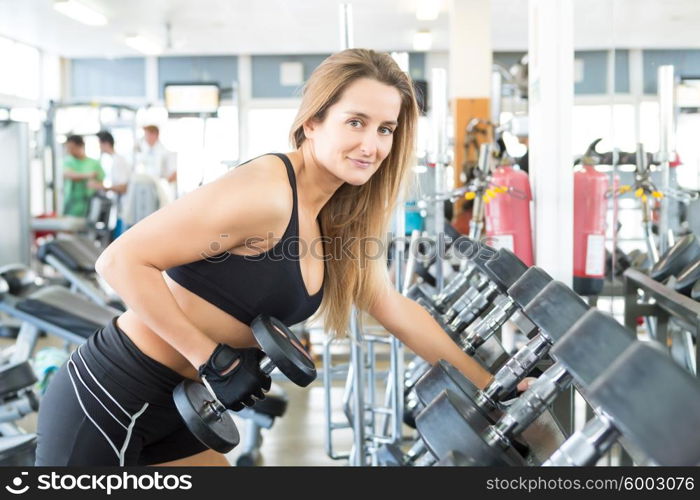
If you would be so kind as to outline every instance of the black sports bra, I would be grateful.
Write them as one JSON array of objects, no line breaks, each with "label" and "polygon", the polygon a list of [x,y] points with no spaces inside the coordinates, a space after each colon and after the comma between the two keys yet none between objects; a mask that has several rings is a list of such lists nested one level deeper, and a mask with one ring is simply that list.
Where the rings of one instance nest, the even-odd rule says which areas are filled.
[{"label": "black sports bra", "polygon": [[309,295],[302,276],[299,258],[299,232],[297,191],[295,174],[291,163],[285,154],[272,153],[283,161],[286,167],[293,194],[293,206],[290,221],[280,241],[263,253],[255,255],[239,255],[227,252],[201,260],[167,269],[167,275],[182,286],[248,325],[258,314],[266,314],[277,318],[287,325],[293,325],[310,317],[319,307],[322,299],[323,287],[315,294]]}]

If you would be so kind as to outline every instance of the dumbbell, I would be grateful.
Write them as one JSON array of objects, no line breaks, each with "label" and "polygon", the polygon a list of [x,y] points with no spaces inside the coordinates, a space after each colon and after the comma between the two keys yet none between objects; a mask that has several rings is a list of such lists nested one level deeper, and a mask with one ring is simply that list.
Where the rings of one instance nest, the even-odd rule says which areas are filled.
[{"label": "dumbbell", "polygon": [[[414,300],[423,302],[425,306],[444,315],[444,320],[449,322],[468,304],[472,302],[488,283],[488,277],[484,275],[481,266],[476,262],[488,260],[496,256],[497,251],[491,247],[477,243],[466,237],[462,236],[456,240],[453,246],[464,259],[464,271],[459,274],[457,278],[466,277],[468,286],[461,291],[463,284],[459,283],[451,284],[456,280],[452,280],[444,292],[449,293],[451,297],[450,304],[436,304],[433,300],[433,296],[428,293],[425,287],[415,287],[410,290],[411,295],[415,295]],[[455,286],[458,290],[446,292],[449,285]],[[464,297],[465,293],[469,295]]]},{"label": "dumbbell", "polygon": [[455,300],[446,310],[442,315],[445,322],[450,323],[456,320],[461,314],[460,323],[453,327],[449,327],[450,331],[458,329],[464,325],[464,327],[473,321],[484,308],[488,306],[489,300],[496,294],[498,289],[496,284],[490,281],[488,277],[479,272],[475,274],[470,283],[470,287]]},{"label": "dumbbell", "polygon": [[[489,407],[486,411],[495,410],[495,402],[502,396],[514,390],[518,382],[523,379],[546,354],[553,338],[559,338],[589,307],[567,287],[560,283],[553,284],[549,275],[538,267],[531,267],[508,290],[509,296],[518,307],[523,309],[532,304],[540,325],[553,331],[553,333],[541,333],[532,341],[522,348],[497,371],[493,381],[484,392],[484,396],[472,385],[469,393],[474,397],[485,397],[484,408]],[[453,369],[446,369],[446,362],[432,369],[432,374],[425,379],[416,400],[412,395],[406,398],[409,412],[413,416],[450,384],[454,384]],[[418,383],[417,376],[422,377],[432,368],[426,363],[423,369],[414,373],[412,381],[407,379],[405,390],[410,391]],[[563,310],[550,311],[547,305],[556,301]],[[464,384],[471,384],[465,379]],[[539,302],[545,305],[538,307]],[[457,372],[456,376],[463,379]]]},{"label": "dumbbell", "polygon": [[[456,335],[460,333],[466,328],[490,305],[491,301],[499,295],[504,295],[507,291],[527,270],[527,266],[512,252],[506,249],[497,250],[482,244],[474,257],[473,261],[487,281],[481,289],[476,293],[466,293],[451,306],[445,314],[450,332]],[[455,243],[455,248],[472,244],[471,240],[464,239],[464,243],[460,242]]]},{"label": "dumbbell", "polygon": [[551,350],[551,355],[557,362],[540,376],[507,410],[495,424],[489,425],[489,421],[471,400],[448,390],[444,391],[417,416],[416,425],[425,444],[435,457],[440,458],[450,450],[457,450],[472,458],[482,465],[494,465],[499,464],[524,465],[526,460],[513,449],[513,439],[523,432],[553,402],[557,395],[569,387],[573,379],[579,387],[590,385],[634,340],[631,334],[612,318],[594,310],[590,310],[573,326]]},{"label": "dumbbell", "polygon": [[454,243],[460,255],[467,255],[470,260],[465,260],[464,270],[451,280],[442,292],[436,295],[432,289],[420,284],[412,286],[407,293],[408,297],[418,302],[431,312],[436,318],[439,316],[440,321],[449,323],[454,317],[466,307],[471,306],[476,299],[481,298],[482,308],[488,305],[489,294],[494,292],[498,289],[493,283],[489,290],[484,290],[489,283],[489,277],[484,274],[481,261],[485,261],[497,256],[497,251],[489,246],[479,244],[465,237],[460,237]]},{"label": "dumbbell", "polygon": [[495,375],[490,383],[479,395],[477,402],[483,407],[489,409],[496,409],[496,403],[505,395],[513,391],[519,382],[531,372],[539,362],[547,356],[552,345],[559,341],[576,322],[589,310],[589,306],[572,290],[561,282],[551,281],[531,300],[522,309],[523,314],[537,327],[537,333],[507,361]]},{"label": "dumbbell", "polygon": [[655,465],[670,466],[700,466],[700,389],[697,379],[681,368],[657,344],[635,342],[585,390],[584,396],[599,415],[587,423],[582,430],[572,435],[542,466],[593,466],[619,438],[630,451],[641,453],[645,459],[653,461]]},{"label": "dumbbell", "polygon": [[[534,267],[529,269],[513,254],[506,250],[496,252],[493,258],[485,262],[482,267],[485,275],[491,280],[490,287],[485,294],[477,290],[470,296],[468,291],[458,302],[468,296],[471,300],[471,305],[466,305],[454,321],[446,324],[439,315],[431,312],[441,325],[466,353],[476,357],[485,367],[497,369],[507,358],[502,347],[493,342],[489,345],[485,345],[492,336],[508,319],[512,319],[524,334],[529,335],[535,326],[517,311],[530,301],[551,279],[542,269]],[[489,312],[479,320],[474,321],[488,306],[490,299],[495,295],[493,306]],[[467,327],[466,334],[460,332]],[[477,348],[482,348],[481,352],[477,354]]]},{"label": "dumbbell", "polygon": [[[497,371],[489,384],[483,391],[478,389],[454,367],[447,362],[441,360],[432,367],[428,366],[421,378],[412,384],[414,389],[407,398],[413,426],[415,426],[415,416],[444,390],[449,389],[458,396],[469,398],[480,414],[488,420],[488,424],[495,423],[502,414],[498,403],[507,395],[514,391],[518,383],[534,369],[538,362],[546,357],[550,347],[566,333],[590,307],[567,286],[560,282],[550,281],[533,298],[532,293],[550,278],[545,272],[536,268],[531,268],[524,274],[539,275],[540,283],[533,287],[527,287],[514,284],[509,291],[515,298],[516,303],[522,308],[523,315],[536,326],[538,333]],[[409,453],[409,460],[413,460],[424,451],[419,443]],[[520,285],[526,284],[529,280],[523,280]]]},{"label": "dumbbell", "polygon": [[[496,250],[482,244],[470,264],[480,271],[476,277],[476,283],[453,304],[460,301],[462,314],[459,319],[461,325],[470,322],[487,307],[492,296],[501,297],[505,303],[524,305],[552,279],[540,268],[529,269],[509,250]],[[494,337],[491,342],[485,344],[486,339],[480,344],[481,350],[469,352],[488,370],[492,372],[500,368],[509,357],[498,340]],[[462,340],[452,325],[447,323],[444,316],[434,307],[430,299],[415,292],[414,299],[425,308],[456,343],[460,344]],[[416,378],[405,382],[405,389],[407,405],[407,415],[413,415],[418,402],[410,395]],[[499,314],[500,323],[488,322],[495,331],[514,311],[508,309],[508,315]],[[529,321],[520,321],[521,329],[527,335],[533,326]],[[510,299],[503,295],[497,295],[498,290],[504,290],[516,298]],[[429,367],[426,362],[416,374],[422,376]],[[464,239],[463,245],[472,244],[472,240]],[[493,311],[502,311],[501,307],[494,307]],[[490,288],[482,293],[487,284]],[[455,246],[459,249],[460,245],[459,240]],[[459,309],[460,305],[452,305]],[[464,246],[460,251],[465,252]],[[496,312],[489,317],[496,316]]]},{"label": "dumbbell", "polygon": [[[504,304],[508,302],[507,291],[521,278],[528,268],[514,253],[506,249],[495,250],[482,244],[474,260],[482,275],[488,280],[484,288],[474,294],[467,292],[450,307],[447,317],[454,311],[460,310],[447,325],[447,333],[459,344],[464,330],[493,304]],[[495,336],[491,336],[487,341],[481,344],[479,350],[471,353],[488,371],[493,372],[502,366],[509,357],[500,342]],[[511,319],[521,331],[527,332],[534,327],[526,318],[516,314]],[[533,279],[543,286],[543,282],[538,279],[537,272],[533,272],[527,279]],[[499,311],[502,307],[494,305],[492,310]]]},{"label": "dumbbell", "polygon": [[[174,389],[173,396],[175,404],[187,427],[202,443],[220,453],[228,453],[239,443],[240,438],[234,422],[227,408],[223,407],[205,385],[186,378]],[[269,375],[276,367],[290,380],[300,386],[305,387],[315,380],[317,374],[314,363],[290,329],[276,318],[260,315],[253,320],[251,327],[253,335],[266,356],[260,361],[260,368],[262,372]]]},{"label": "dumbbell", "polygon": [[407,292],[407,297],[413,300],[421,299],[426,302],[434,309],[442,314],[446,312],[447,308],[472,286],[472,280],[477,273],[478,269],[475,263],[470,261],[465,264],[464,269],[457,273],[455,277],[449,281],[443,290],[439,293],[434,293],[434,289],[428,285],[421,283],[417,283],[411,286]]},{"label": "dumbbell", "polygon": [[[460,337],[459,346],[467,353],[472,355],[509,319],[531,302],[534,297],[553,279],[539,267],[531,267],[520,276],[507,290],[506,294],[497,296],[492,309],[484,316],[471,324]],[[498,274],[501,266],[498,260],[486,263],[486,267]],[[531,330],[521,332],[526,335],[531,334]],[[528,321],[528,327],[533,328],[533,324]]]},{"label": "dumbbell", "polygon": [[[562,282],[550,281],[534,298],[516,295],[524,306],[522,312],[537,328],[538,333],[497,371],[488,386],[481,391],[455,368],[447,362],[442,360],[427,369],[426,373],[417,381],[408,399],[413,419],[445,389],[449,389],[459,397],[468,398],[480,415],[488,420],[488,424],[494,423],[503,415],[498,404],[504,397],[514,391],[518,383],[531,372],[538,362],[546,357],[552,344],[562,338],[566,333],[586,312],[589,308],[585,302]],[[413,460],[424,451],[420,441],[409,453],[409,460]]]},{"label": "dumbbell", "polygon": [[416,383],[415,392],[424,406],[434,400],[444,389],[449,388],[458,394],[463,393],[472,400],[483,416],[489,417],[494,421],[501,416],[497,403],[506,395],[512,392],[520,381],[528,375],[541,359],[545,358],[551,346],[565,335],[570,328],[589,310],[588,305],[569,288],[561,282],[551,281],[523,308],[523,313],[538,328],[538,333],[497,371],[488,386],[483,390],[479,390],[457,370],[446,362],[442,361],[435,365]]},{"label": "dumbbell", "polygon": [[447,285],[444,289],[433,298],[433,304],[436,309],[441,312],[445,312],[458,298],[468,290],[471,285],[471,280],[478,271],[476,264],[472,262],[467,262],[460,271]]},{"label": "dumbbell", "polygon": [[[450,329],[443,315],[446,309],[463,295],[465,291],[475,297],[489,280],[478,272],[478,267],[472,262],[467,262],[463,270],[452,280],[448,284],[440,294],[434,294],[430,287],[424,284],[415,284],[407,291],[407,297],[415,301],[429,312],[445,332],[450,333]],[[406,377],[404,383],[404,397],[405,403],[404,420],[407,425],[414,427],[414,408],[418,403],[412,390],[415,384],[430,367],[429,363],[423,360],[413,361],[411,367],[406,372]],[[494,355],[496,362],[500,363],[499,357],[503,357],[500,352]]]},{"label": "dumbbell", "polygon": [[670,276],[675,276],[688,265],[700,259],[700,242],[695,235],[689,234],[680,239],[676,244],[671,247],[662,255],[660,259],[652,268],[649,275],[656,281],[663,281]]}]

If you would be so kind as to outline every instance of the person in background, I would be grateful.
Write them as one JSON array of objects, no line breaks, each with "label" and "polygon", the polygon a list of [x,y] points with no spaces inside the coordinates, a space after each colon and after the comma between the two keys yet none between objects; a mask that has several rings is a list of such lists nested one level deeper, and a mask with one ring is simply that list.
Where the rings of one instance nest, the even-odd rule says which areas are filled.
[{"label": "person in background", "polygon": [[88,212],[90,199],[96,190],[103,188],[102,184],[105,174],[98,160],[87,157],[85,153],[85,145],[83,137],[79,135],[71,135],[64,141],[67,155],[63,163],[63,187],[64,199],[63,214],[69,216],[86,217]]},{"label": "person in background", "polygon": [[128,185],[132,172],[132,167],[124,157],[115,152],[114,146],[115,142],[111,133],[107,131],[100,131],[97,135],[99,142],[101,152],[111,160],[110,177],[110,185],[106,190],[114,193],[116,197],[117,213],[117,221],[113,236],[117,238],[124,230],[122,199],[127,190]]},{"label": "person in background", "polygon": [[141,166],[144,173],[151,175],[157,179],[164,179],[168,184],[173,195],[177,192],[176,188],[177,178],[177,163],[175,153],[168,151],[164,146],[160,140],[158,127],[154,125],[148,125],[143,127],[144,133],[144,137],[137,147],[137,168]]}]

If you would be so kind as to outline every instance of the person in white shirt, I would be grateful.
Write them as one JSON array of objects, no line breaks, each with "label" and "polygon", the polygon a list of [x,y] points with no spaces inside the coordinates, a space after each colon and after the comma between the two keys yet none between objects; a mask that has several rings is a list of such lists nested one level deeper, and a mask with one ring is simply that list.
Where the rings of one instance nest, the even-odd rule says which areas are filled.
[{"label": "person in white shirt", "polygon": [[109,187],[104,188],[107,192],[111,191],[116,196],[117,214],[117,224],[114,233],[115,237],[123,232],[123,211],[122,200],[127,191],[128,186],[133,170],[132,166],[123,156],[116,153],[114,147],[115,141],[111,133],[107,131],[101,131],[97,133],[100,149],[106,164],[111,164],[109,171]]},{"label": "person in white shirt", "polygon": [[143,127],[144,133],[144,137],[137,147],[137,170],[141,169],[143,173],[147,173],[157,179],[165,179],[174,195],[176,191],[177,175],[177,165],[176,154],[166,149],[163,145],[159,138],[159,128],[154,125],[148,125]]}]

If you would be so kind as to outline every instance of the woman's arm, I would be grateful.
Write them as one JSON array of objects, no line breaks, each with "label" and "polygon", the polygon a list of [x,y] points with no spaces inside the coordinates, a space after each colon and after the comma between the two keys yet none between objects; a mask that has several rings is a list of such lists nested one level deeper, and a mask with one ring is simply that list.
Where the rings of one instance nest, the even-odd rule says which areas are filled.
[{"label": "woman's arm", "polygon": [[96,264],[97,271],[144,323],[178,351],[196,368],[206,361],[216,346],[215,342],[208,337],[187,318],[171,293],[162,275],[163,270],[219,254],[241,245],[251,237],[260,242],[269,241],[271,235],[281,236],[288,222],[292,208],[292,194],[285,170],[279,158],[266,156],[260,158],[189,194],[161,209],[135,225],[116,240],[102,253]]},{"label": "woman's arm", "polygon": [[462,351],[425,309],[415,302],[407,298],[390,287],[380,293],[369,313],[391,333],[405,344],[419,356],[432,364],[442,359],[453,365],[479,388],[484,388],[489,382],[492,375],[470,356]]}]

